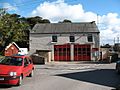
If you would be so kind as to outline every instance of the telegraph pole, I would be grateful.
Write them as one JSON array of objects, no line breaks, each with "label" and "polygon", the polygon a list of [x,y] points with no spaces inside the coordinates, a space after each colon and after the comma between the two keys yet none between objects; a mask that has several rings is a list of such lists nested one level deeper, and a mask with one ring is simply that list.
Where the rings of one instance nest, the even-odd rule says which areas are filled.
[{"label": "telegraph pole", "polygon": [[114,38],[114,46],[115,44],[115,36]]},{"label": "telegraph pole", "polygon": [[119,43],[119,37],[117,37],[117,43]]}]

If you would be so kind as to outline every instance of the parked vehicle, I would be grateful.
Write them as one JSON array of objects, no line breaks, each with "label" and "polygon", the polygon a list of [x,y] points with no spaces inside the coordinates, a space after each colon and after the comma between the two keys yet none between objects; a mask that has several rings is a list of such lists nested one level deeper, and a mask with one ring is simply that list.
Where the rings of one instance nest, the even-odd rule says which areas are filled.
[{"label": "parked vehicle", "polygon": [[116,71],[119,75],[120,73],[120,61],[119,59],[116,63]]},{"label": "parked vehicle", "polygon": [[16,55],[14,56],[7,56],[3,59],[0,61],[0,84],[15,85],[20,86],[22,84],[22,80],[27,76],[32,77],[33,75],[34,66],[33,65],[32,60],[29,56],[21,55]]},{"label": "parked vehicle", "polygon": [[30,56],[32,57],[30,58],[34,58],[33,63],[36,64],[45,64],[45,58],[42,56],[37,55],[39,54],[34,54]]}]

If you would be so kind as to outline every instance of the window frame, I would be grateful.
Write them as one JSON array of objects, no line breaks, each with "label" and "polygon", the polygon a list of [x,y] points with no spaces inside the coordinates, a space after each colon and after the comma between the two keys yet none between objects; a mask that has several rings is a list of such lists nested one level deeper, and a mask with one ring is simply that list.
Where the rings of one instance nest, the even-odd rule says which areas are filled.
[{"label": "window frame", "polygon": [[57,35],[52,35],[52,42],[57,42],[58,38]]},{"label": "window frame", "polygon": [[[24,67],[28,66],[29,65],[29,62],[28,59],[26,57],[24,58]],[[25,62],[25,60],[27,61]],[[26,63],[27,62],[27,63]]]},{"label": "window frame", "polygon": [[75,42],[75,36],[74,35],[70,35],[69,38],[69,42]]},{"label": "window frame", "polygon": [[87,39],[88,42],[93,42],[93,35],[92,34],[88,34]]}]

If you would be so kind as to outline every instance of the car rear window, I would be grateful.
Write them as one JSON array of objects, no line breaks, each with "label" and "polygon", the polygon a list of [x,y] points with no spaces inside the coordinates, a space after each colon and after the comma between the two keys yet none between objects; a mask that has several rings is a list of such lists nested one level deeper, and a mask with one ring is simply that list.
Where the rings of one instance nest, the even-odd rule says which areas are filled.
[{"label": "car rear window", "polygon": [[23,65],[22,64],[23,59],[19,57],[6,57],[0,61],[0,64],[7,65],[19,66]]}]

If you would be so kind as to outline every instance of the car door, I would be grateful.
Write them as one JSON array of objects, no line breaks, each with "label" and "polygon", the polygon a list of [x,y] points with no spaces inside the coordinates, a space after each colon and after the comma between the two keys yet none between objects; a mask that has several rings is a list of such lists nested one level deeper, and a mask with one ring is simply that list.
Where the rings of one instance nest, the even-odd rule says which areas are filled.
[{"label": "car door", "polygon": [[29,74],[29,63],[27,58],[25,56],[24,60],[24,64],[23,73],[24,77],[28,76]]},{"label": "car door", "polygon": [[32,71],[33,67],[33,65],[32,61],[30,57],[26,57],[27,60],[29,64],[28,65],[28,74],[29,72],[28,76]]},{"label": "car door", "polygon": [[29,70],[31,74],[31,70],[32,71],[34,67],[33,68],[33,63],[30,57],[27,57],[27,59],[29,63]]}]

